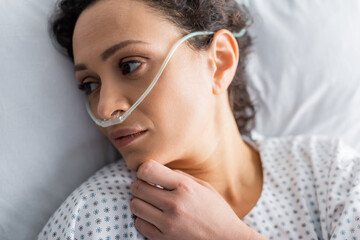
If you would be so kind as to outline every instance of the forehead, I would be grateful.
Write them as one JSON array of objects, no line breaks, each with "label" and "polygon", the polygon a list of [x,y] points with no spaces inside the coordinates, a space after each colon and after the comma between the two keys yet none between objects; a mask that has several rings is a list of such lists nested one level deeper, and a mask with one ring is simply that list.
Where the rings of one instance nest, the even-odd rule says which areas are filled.
[{"label": "forehead", "polygon": [[149,7],[141,1],[131,0],[102,0],[89,7],[82,12],[76,23],[73,36],[73,47],[75,60],[86,56],[90,48],[94,54],[98,54],[106,48],[122,41],[131,40],[138,40],[150,43],[157,43],[173,41],[172,39],[177,39],[180,35],[180,33],[174,24],[164,18],[161,14],[154,9]]}]

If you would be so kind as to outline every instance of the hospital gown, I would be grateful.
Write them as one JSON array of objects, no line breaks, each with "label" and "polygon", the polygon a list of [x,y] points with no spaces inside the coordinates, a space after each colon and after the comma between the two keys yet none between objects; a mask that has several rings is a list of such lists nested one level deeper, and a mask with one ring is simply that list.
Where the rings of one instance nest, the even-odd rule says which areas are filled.
[{"label": "hospital gown", "polygon": [[[303,239],[307,240],[322,239],[360,240],[360,155],[337,139],[332,139],[316,136],[299,136],[295,137],[272,138],[259,140],[252,145],[260,152],[263,171],[263,189],[260,197],[256,205],[242,220],[253,229],[270,239]],[[136,231],[129,205],[131,198],[130,187],[136,176],[133,172],[127,169],[124,161],[120,160],[103,168],[74,191],[53,215],[40,233],[37,239],[93,239],[100,240],[135,239],[146,239]]]}]

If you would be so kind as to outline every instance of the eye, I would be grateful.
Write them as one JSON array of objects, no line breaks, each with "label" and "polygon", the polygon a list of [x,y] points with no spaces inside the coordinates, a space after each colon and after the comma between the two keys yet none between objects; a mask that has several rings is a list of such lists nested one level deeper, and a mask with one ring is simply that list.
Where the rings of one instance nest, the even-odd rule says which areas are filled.
[{"label": "eye", "polygon": [[84,82],[86,83],[82,83],[78,85],[78,88],[83,91],[88,95],[90,94],[98,87],[99,83],[93,82]]},{"label": "eye", "polygon": [[121,70],[123,75],[129,74],[133,72],[141,66],[141,62],[137,61],[128,61],[126,62],[121,62],[120,61],[119,66]]}]

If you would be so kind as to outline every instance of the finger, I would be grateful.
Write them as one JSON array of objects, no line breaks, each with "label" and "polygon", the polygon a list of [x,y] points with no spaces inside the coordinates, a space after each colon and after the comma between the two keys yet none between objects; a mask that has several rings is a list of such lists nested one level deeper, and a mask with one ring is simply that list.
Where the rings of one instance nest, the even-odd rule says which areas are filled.
[{"label": "finger", "polygon": [[163,211],[164,210],[166,209],[167,203],[171,198],[170,196],[170,192],[165,190],[160,189],[157,187],[150,185],[147,183],[139,179],[133,182],[131,189],[133,196],[142,200],[146,202]]},{"label": "finger", "polygon": [[172,190],[176,189],[177,186],[179,181],[179,174],[178,174],[169,168],[155,161],[151,160],[147,161],[140,165],[137,172],[137,177],[142,180],[153,184],[159,185],[166,189],[167,190]]},{"label": "finger", "polygon": [[142,235],[151,240],[154,239],[160,239],[161,232],[157,227],[150,223],[138,217],[138,218],[135,219],[135,226],[136,228]]},{"label": "finger", "polygon": [[163,212],[158,209],[150,204],[140,199],[136,198],[135,198],[131,200],[130,207],[131,210],[134,215],[152,224],[157,227],[159,226],[160,222],[160,221],[163,217]]}]

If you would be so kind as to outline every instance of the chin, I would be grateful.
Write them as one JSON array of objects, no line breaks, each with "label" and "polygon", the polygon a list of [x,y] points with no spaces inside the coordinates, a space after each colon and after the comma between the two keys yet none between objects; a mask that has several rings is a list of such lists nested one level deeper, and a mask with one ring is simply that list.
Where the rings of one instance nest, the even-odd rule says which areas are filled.
[{"label": "chin", "polygon": [[139,167],[144,161],[132,159],[131,158],[127,158],[123,156],[123,157],[128,168],[133,171],[137,171]]},{"label": "chin", "polygon": [[155,159],[150,157],[143,154],[125,154],[123,155],[122,155],[125,161],[127,166],[130,170],[137,171],[141,164],[148,160]]},{"label": "chin", "polygon": [[137,171],[141,164],[147,161],[152,160],[156,161],[164,165],[165,165],[169,162],[163,161],[163,159],[158,156],[156,156],[156,157],[150,154],[125,154],[123,155],[122,155],[125,161],[127,166],[130,170]]}]

